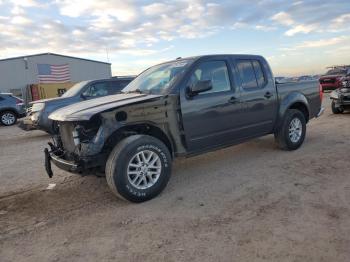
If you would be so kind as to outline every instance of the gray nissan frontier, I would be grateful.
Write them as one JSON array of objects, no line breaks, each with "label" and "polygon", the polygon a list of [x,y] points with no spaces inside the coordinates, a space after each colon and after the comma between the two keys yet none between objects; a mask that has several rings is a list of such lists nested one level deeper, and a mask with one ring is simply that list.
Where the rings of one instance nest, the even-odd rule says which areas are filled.
[{"label": "gray nissan frontier", "polygon": [[58,123],[59,133],[53,136],[53,141],[45,151],[45,165],[48,176],[52,176],[51,162],[65,170],[83,175],[89,174],[91,170],[101,170],[105,173],[108,185],[116,196],[134,202],[141,202],[149,200],[160,194],[169,181],[173,159],[182,156],[188,157],[240,143],[258,137],[273,134],[279,147],[285,150],[296,150],[302,145],[306,132],[306,125],[311,119],[321,115],[322,92],[317,81],[277,84],[267,62],[263,57],[254,55],[208,55],[199,57],[181,58],[154,66],[144,71],[119,94],[81,102],[59,109],[48,117]]}]

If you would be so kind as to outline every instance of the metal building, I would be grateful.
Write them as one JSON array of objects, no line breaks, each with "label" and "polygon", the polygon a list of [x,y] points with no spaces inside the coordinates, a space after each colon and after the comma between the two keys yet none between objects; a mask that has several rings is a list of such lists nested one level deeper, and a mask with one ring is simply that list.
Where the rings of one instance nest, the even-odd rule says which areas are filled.
[{"label": "metal building", "polygon": [[84,80],[108,78],[111,78],[111,64],[109,63],[74,57],[50,53],[39,54],[17,57],[4,59],[0,59],[0,92],[10,92],[18,94],[22,92],[23,94],[26,87],[31,84],[40,84],[39,77],[40,66],[45,65],[49,66],[52,65],[68,65],[69,75],[69,82],[79,82]]}]

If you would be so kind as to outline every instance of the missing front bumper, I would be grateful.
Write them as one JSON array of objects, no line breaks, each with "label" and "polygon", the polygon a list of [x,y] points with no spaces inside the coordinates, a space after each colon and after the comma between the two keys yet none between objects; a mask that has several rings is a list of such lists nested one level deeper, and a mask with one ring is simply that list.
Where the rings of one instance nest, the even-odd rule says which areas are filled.
[{"label": "missing front bumper", "polygon": [[53,151],[48,151],[50,150],[46,148],[44,151],[45,157],[45,168],[46,172],[50,178],[53,176],[53,170],[52,172],[51,162],[57,166],[59,168],[66,171],[74,173],[78,173],[82,175],[85,175],[81,172],[94,168],[96,168],[103,167],[106,161],[106,156],[105,154],[101,154],[93,156],[85,157],[78,160],[80,161],[72,161],[66,160],[61,157],[57,156]]},{"label": "missing front bumper", "polygon": [[53,153],[51,152],[46,148],[44,149],[45,161],[45,169],[47,174],[51,179],[53,175],[53,173],[51,163],[52,161],[58,168],[71,172],[78,172],[79,170],[79,165],[75,163],[72,161],[68,161],[60,158]]}]

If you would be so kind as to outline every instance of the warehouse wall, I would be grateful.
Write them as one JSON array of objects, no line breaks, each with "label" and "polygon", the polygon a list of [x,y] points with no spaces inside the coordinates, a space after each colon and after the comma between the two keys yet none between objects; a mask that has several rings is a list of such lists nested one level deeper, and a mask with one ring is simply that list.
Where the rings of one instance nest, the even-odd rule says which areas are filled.
[{"label": "warehouse wall", "polygon": [[[27,62],[22,58],[11,59],[0,61],[0,92],[10,92],[11,89],[23,89],[29,84],[34,84],[38,83],[37,72],[37,64],[69,64],[71,77],[71,82],[77,82],[85,80],[107,78],[111,77],[111,68],[110,64],[107,64],[73,58],[58,56],[51,54],[46,54],[44,55],[27,57]],[[26,70],[26,63],[28,65]]]}]

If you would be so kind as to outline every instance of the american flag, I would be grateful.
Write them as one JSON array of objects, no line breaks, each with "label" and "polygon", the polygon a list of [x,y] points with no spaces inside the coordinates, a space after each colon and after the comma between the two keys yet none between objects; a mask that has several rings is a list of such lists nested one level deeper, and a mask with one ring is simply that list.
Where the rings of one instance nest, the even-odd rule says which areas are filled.
[{"label": "american flag", "polygon": [[70,82],[70,74],[69,65],[67,64],[58,65],[42,64],[37,64],[38,72],[38,77],[39,83],[63,83]]}]

